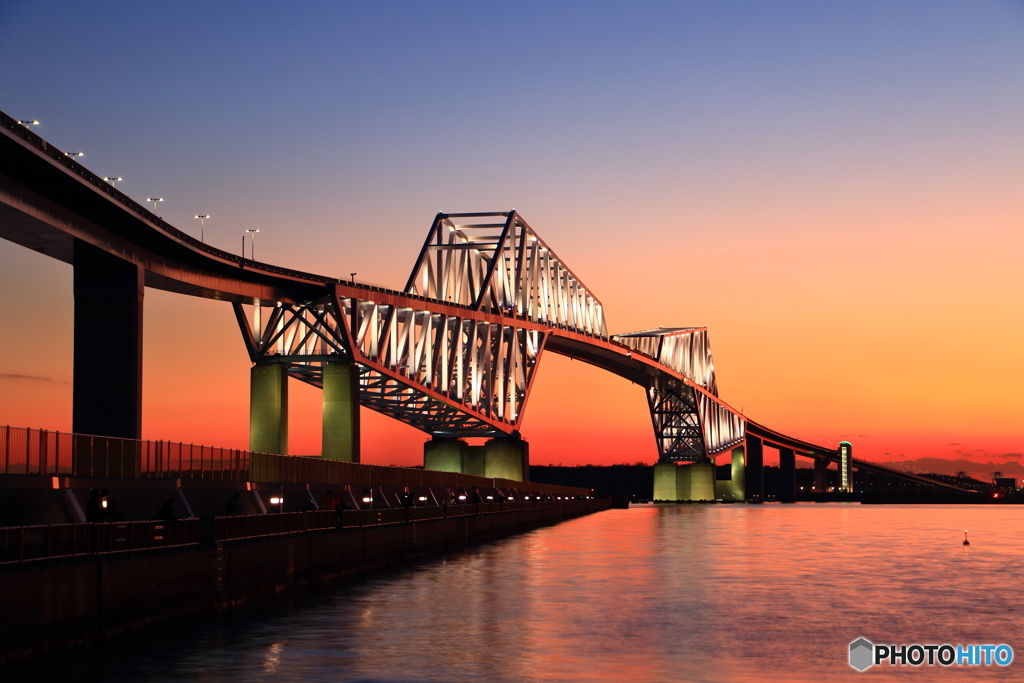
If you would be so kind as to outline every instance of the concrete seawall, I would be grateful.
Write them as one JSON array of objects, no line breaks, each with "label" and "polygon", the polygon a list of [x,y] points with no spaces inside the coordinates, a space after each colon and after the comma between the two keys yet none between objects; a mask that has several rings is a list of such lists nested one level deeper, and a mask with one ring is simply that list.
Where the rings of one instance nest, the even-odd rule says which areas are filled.
[{"label": "concrete seawall", "polygon": [[525,531],[609,508],[608,500],[594,500],[450,518],[375,525],[251,542],[242,542],[182,552],[7,571],[0,575],[0,602],[10,618],[0,621],[0,662],[26,658],[143,628],[151,624],[185,614],[231,607],[256,597],[295,586],[325,581],[392,563]]}]

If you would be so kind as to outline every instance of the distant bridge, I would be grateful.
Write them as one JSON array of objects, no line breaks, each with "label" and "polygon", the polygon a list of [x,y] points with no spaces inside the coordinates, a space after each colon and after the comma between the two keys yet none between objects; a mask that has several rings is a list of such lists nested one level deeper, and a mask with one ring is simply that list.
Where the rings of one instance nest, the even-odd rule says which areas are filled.
[{"label": "distant bridge", "polygon": [[[168,224],[13,119],[0,112],[0,236],[75,266],[73,432],[140,439],[141,435],[142,307],[145,287],[231,302],[252,362],[250,450],[287,455],[287,380],[289,376],[324,389],[324,457],[359,462],[359,405],[364,405],[432,435],[424,450],[426,467],[521,480],[527,475],[528,448],[519,433],[529,393],[544,350],[584,361],[645,387],[661,466],[660,481],[679,498],[715,498],[713,458],[731,452],[734,465],[732,496],[752,501],[763,499],[763,447],[778,448],[785,481],[794,479],[796,455],[815,459],[819,489],[829,462],[840,464],[842,488],[852,490],[852,468],[953,491],[957,487],[853,458],[851,446],[826,447],[785,435],[752,420],[719,398],[706,327],[663,328],[609,336],[602,304],[516,211],[436,215],[404,291],[389,290],[256,262],[206,245]],[[461,437],[490,437],[485,447],[468,447]]]}]

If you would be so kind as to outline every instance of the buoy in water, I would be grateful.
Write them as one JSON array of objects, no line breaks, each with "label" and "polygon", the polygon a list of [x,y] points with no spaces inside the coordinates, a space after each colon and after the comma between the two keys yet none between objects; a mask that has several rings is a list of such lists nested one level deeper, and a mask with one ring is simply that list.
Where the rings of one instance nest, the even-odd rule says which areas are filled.
[{"label": "buoy in water", "polygon": [[963,546],[967,546],[971,545],[967,538],[967,530],[964,531],[965,537],[962,544]]}]

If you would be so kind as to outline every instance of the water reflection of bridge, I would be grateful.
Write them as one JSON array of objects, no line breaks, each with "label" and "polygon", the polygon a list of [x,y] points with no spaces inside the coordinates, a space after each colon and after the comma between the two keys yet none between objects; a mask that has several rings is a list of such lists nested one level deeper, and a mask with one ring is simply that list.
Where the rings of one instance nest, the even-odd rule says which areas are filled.
[{"label": "water reflection of bridge", "polygon": [[[250,450],[288,454],[288,377],[323,389],[323,457],[336,460],[359,461],[359,405],[363,405],[432,435],[425,448],[425,467],[520,481],[527,475],[528,447],[518,431],[543,351],[579,359],[645,387],[659,454],[655,480],[665,498],[715,498],[714,459],[729,454],[734,465],[729,495],[753,501],[763,499],[763,447],[778,448],[783,479],[794,482],[796,456],[814,459],[821,477],[833,461],[840,466],[845,488],[852,486],[852,468],[934,485],[933,481],[852,458],[852,452],[814,444],[774,431],[746,417],[719,397],[707,331],[704,327],[663,328],[609,336],[602,304],[516,211],[436,215],[404,291],[388,290],[256,262],[211,247],[177,230],[6,115],[0,115],[0,236],[75,266],[73,432],[139,439],[141,430],[142,311],[145,287],[231,302],[252,363]],[[485,446],[469,446],[463,437],[488,437]],[[568,400],[589,400],[568,389]]]}]

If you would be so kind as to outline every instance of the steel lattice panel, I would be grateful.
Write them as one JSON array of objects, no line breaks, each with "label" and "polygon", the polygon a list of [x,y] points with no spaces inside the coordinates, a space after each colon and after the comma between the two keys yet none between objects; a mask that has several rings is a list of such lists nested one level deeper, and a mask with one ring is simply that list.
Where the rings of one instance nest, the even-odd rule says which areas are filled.
[{"label": "steel lattice panel", "polygon": [[707,458],[698,408],[693,389],[679,380],[663,378],[658,378],[647,391],[649,405],[661,462],[684,461],[706,461]]}]

